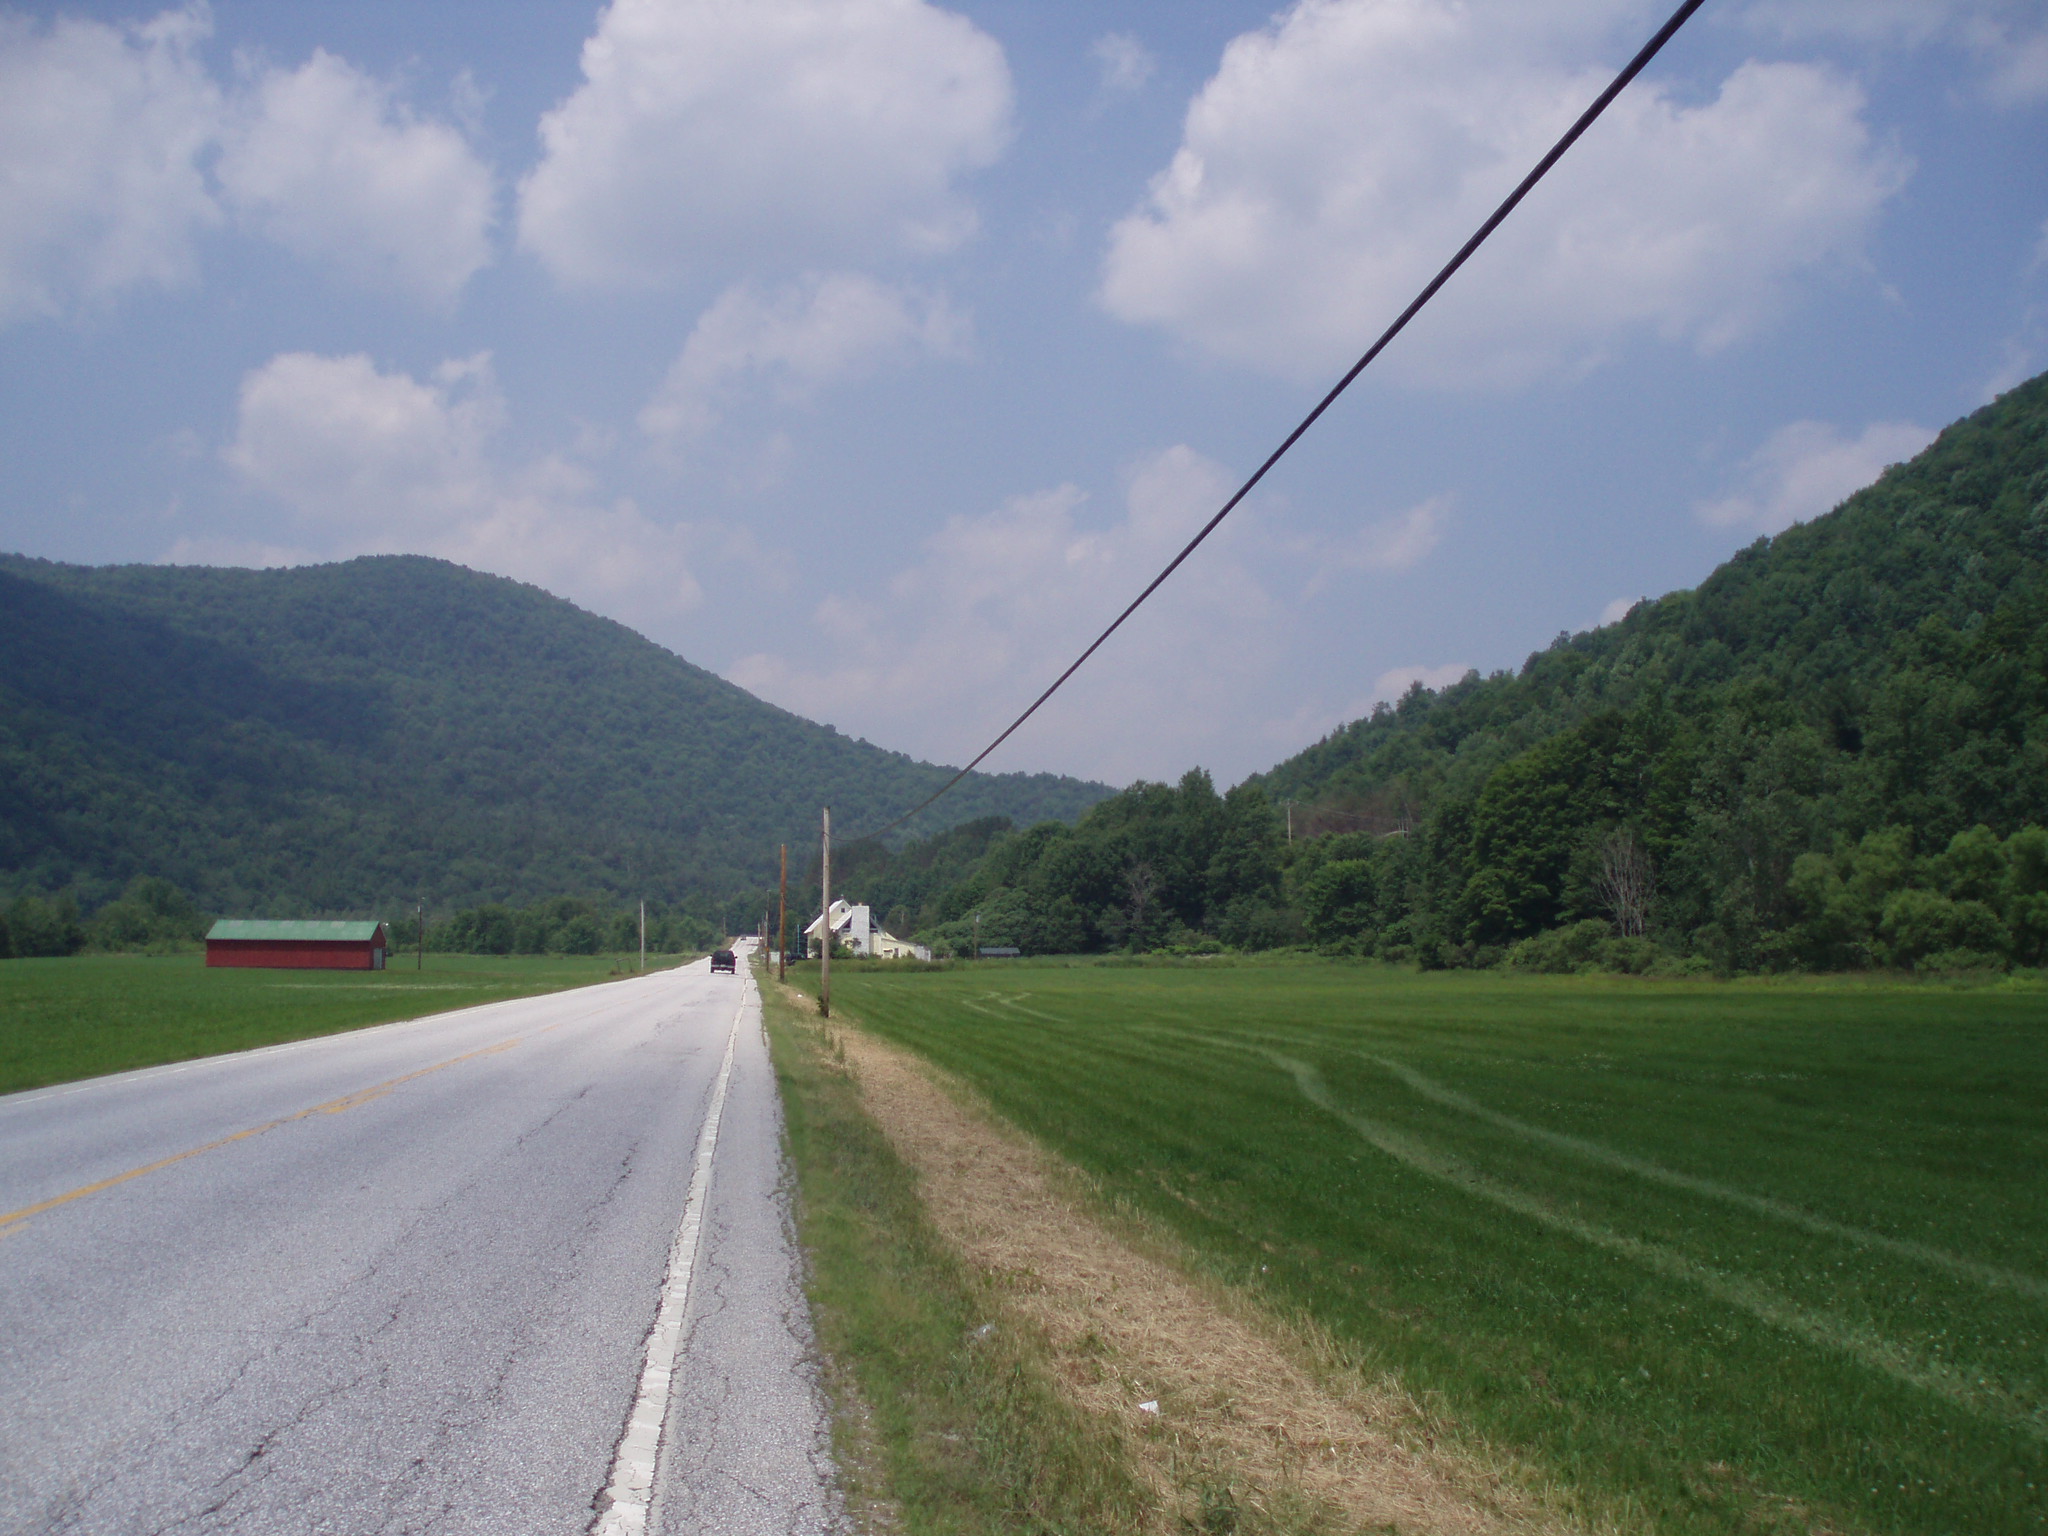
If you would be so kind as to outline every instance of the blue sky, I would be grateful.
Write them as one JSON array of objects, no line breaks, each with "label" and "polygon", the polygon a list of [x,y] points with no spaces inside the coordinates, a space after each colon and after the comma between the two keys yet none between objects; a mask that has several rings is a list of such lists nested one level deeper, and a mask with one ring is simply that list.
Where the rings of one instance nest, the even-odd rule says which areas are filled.
[{"label": "blue sky", "polygon": [[[220,4],[170,9],[97,4],[0,10],[0,547],[67,560],[267,565],[421,551],[530,581],[625,623],[779,704],[920,757],[961,762],[1063,666],[1291,425],[1663,16],[1635,0],[1309,0],[1293,5],[824,0]],[[2032,0],[1712,0],[1647,75],[1183,573],[991,766],[1158,779],[1200,762],[1227,782],[1267,766],[1407,685],[1502,667],[1640,597],[1695,583],[1738,546],[1823,510],[1958,416],[2048,365],[2048,18]]]}]

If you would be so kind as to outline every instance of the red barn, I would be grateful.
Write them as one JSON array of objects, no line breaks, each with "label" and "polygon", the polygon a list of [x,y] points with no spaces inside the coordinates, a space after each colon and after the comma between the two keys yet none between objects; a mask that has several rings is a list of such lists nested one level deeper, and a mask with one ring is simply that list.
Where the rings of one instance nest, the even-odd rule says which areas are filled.
[{"label": "red barn", "polygon": [[215,923],[206,936],[208,967],[224,967],[379,970],[385,968],[388,937],[385,925],[377,921],[274,921],[223,919]]}]

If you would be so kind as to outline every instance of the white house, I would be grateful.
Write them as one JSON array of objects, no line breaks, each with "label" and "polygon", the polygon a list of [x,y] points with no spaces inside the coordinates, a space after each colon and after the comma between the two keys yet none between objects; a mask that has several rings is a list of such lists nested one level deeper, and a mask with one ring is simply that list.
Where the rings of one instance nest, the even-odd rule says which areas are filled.
[{"label": "white house", "polygon": [[[857,956],[884,958],[911,958],[929,961],[932,953],[928,947],[899,939],[874,925],[870,908],[867,904],[852,905],[843,900],[835,900],[830,910],[834,938]],[[820,936],[825,919],[821,916],[806,927],[807,952],[820,953]]]}]

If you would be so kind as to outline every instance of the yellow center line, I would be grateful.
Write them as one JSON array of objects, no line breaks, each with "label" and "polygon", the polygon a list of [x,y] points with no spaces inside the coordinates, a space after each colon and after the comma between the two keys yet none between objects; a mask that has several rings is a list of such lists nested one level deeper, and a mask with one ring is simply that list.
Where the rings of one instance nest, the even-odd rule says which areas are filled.
[{"label": "yellow center line", "polygon": [[[35,1216],[218,1149],[319,1114],[339,1114],[382,1097],[402,1085],[460,1063],[510,1050],[529,1037],[514,1037],[414,1071],[129,1170],[5,1214],[0,1214],[0,1235]],[[561,1025],[549,1025],[534,1034],[545,1034]]]}]

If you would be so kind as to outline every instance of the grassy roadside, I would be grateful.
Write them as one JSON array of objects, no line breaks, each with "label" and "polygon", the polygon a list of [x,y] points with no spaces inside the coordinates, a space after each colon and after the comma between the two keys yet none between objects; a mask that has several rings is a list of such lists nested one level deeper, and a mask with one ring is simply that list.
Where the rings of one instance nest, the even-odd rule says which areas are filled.
[{"label": "grassy roadside", "polygon": [[770,976],[763,981],[764,1012],[785,1113],[814,1318],[839,1410],[837,1446],[853,1506],[867,1528],[967,1536],[977,1533],[1096,1533],[1142,1529],[1147,1501],[1118,1442],[1071,1407],[1046,1378],[1035,1342],[1007,1322],[996,1327],[994,1298],[940,1240],[924,1214],[914,1177],[867,1114],[830,1032],[795,994],[781,991]]},{"label": "grassy roadside", "polygon": [[0,960],[0,1094],[608,981],[629,970],[634,961],[613,956],[498,957],[434,954],[423,971],[404,965],[378,972],[207,969],[200,953],[163,956],[123,954]]}]

